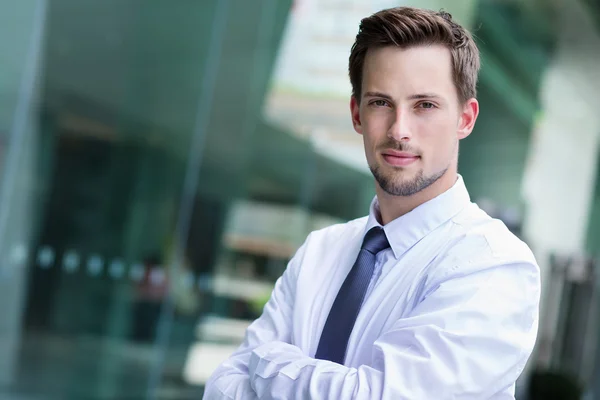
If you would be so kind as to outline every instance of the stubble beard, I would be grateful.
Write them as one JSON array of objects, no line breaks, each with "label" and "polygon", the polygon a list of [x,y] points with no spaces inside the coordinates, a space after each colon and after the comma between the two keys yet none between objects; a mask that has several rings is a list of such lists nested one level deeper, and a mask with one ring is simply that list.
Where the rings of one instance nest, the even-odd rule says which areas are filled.
[{"label": "stubble beard", "polygon": [[373,166],[369,165],[370,170],[381,188],[387,193],[394,196],[402,196],[404,197],[411,196],[425,189],[430,186],[442,177],[448,169],[448,167],[434,174],[427,176],[424,175],[423,169],[418,171],[413,178],[406,180],[401,177],[405,172],[399,168],[395,168],[391,171],[383,171],[380,165]]}]

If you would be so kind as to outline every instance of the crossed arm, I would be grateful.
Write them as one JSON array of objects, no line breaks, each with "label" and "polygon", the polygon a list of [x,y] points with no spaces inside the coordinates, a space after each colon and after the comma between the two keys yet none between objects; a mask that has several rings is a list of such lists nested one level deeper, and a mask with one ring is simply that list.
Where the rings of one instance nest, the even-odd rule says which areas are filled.
[{"label": "crossed arm", "polygon": [[357,399],[501,399],[501,394],[511,387],[522,371],[534,345],[537,328],[537,313],[539,298],[539,271],[534,263],[524,262],[491,266],[466,275],[449,276],[435,285],[408,317],[397,321],[394,326],[374,342],[371,363],[352,368],[327,361],[313,359],[291,343],[293,306],[296,295],[297,260],[301,258],[302,247],[277,283],[261,317],[248,328],[244,342],[235,353],[216,370],[207,384],[204,399]]}]

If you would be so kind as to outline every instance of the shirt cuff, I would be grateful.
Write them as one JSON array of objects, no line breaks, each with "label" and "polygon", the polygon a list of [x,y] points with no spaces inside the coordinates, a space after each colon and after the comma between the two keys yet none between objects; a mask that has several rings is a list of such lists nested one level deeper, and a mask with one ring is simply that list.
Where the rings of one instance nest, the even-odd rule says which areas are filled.
[{"label": "shirt cuff", "polygon": [[306,357],[299,348],[288,343],[277,341],[273,341],[260,346],[253,350],[250,358],[249,367],[249,372],[250,380],[253,381],[256,375],[264,379],[272,377],[279,373],[281,368],[293,362]]},{"label": "shirt cuff", "polygon": [[266,383],[277,376],[285,367],[307,357],[299,348],[288,343],[277,341],[273,341],[260,346],[253,350],[249,363],[249,378],[251,386],[260,397],[265,388],[261,387]]}]

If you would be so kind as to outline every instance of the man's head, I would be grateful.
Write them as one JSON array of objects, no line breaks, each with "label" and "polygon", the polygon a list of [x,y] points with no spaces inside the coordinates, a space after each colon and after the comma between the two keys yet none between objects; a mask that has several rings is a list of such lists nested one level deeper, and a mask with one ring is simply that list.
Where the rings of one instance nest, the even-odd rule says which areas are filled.
[{"label": "man's head", "polygon": [[368,164],[380,187],[389,194],[400,196],[410,196],[430,186],[442,178],[451,179],[455,176],[458,158],[458,141],[471,133],[479,110],[475,97],[478,72],[480,67],[479,52],[470,34],[453,21],[449,14],[405,7],[400,7],[381,11],[362,20],[349,60],[349,73],[352,86],[351,112],[355,130],[363,136]]}]

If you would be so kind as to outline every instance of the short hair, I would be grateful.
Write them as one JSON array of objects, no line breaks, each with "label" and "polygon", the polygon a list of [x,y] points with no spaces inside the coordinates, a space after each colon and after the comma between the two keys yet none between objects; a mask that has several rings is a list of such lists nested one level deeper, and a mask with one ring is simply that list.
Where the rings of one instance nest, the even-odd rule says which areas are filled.
[{"label": "short hair", "polygon": [[396,46],[402,48],[408,48],[421,45],[431,45],[438,44],[446,47],[450,50],[452,61],[452,75],[459,99],[463,103],[476,96],[476,90],[478,75],[480,67],[480,57],[478,48],[470,33],[454,21],[449,13],[443,11],[437,12],[423,9],[408,7],[397,7],[380,11],[362,20],[349,58],[349,74],[352,87],[352,94],[359,102],[361,95],[364,63],[367,52],[370,48],[377,48],[389,46]]}]

